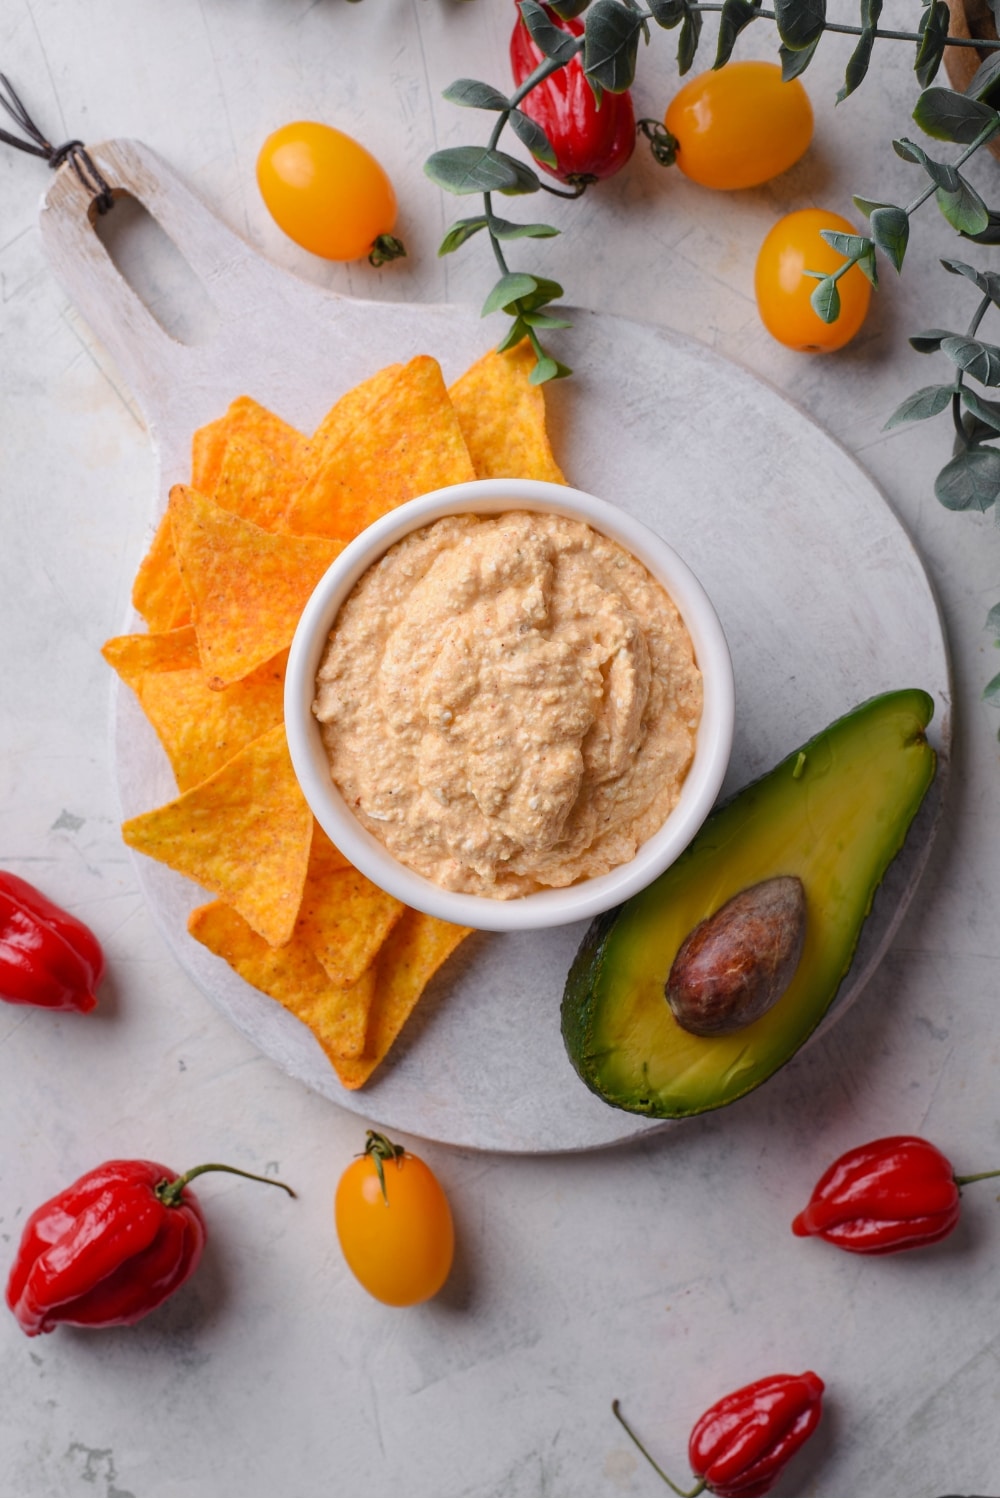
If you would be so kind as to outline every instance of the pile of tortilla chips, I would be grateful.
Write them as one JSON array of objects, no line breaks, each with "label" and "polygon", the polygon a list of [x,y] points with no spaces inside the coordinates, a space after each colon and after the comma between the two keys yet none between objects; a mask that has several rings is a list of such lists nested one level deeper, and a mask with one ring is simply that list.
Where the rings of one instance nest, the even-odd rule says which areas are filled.
[{"label": "pile of tortilla chips", "polygon": [[361,1087],[384,1057],[432,976],[469,931],[404,907],[353,869],[315,822],[294,776],[283,728],[283,678],[291,636],[312,589],[341,548],[376,518],[419,493],[475,478],[528,477],[563,482],[546,436],[543,392],[528,381],[535,358],[526,344],[504,354],[488,353],[448,390],[436,361],[426,355],[383,370],[341,398],[309,438],[245,395],[193,436],[191,485],[178,485],[136,577],[132,600],[149,631],[108,640],[103,656],[138,697],[175,771],[177,798],[122,825],[126,843],[198,883],[216,898],[190,913],[190,933],[258,989],[286,1007],[312,1029],[346,1088]]}]

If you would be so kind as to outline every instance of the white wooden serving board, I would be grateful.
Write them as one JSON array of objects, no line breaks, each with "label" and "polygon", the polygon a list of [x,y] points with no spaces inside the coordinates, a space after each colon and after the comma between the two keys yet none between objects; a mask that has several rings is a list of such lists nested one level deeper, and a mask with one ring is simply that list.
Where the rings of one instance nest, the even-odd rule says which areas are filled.
[{"label": "white wooden serving board", "polygon": [[[761,381],[698,344],[663,330],[577,309],[572,347],[575,378],[549,390],[555,451],[570,481],[639,515],[680,551],[698,573],[719,610],[733,652],[737,689],[736,744],[723,796],[759,774],[833,719],[878,691],[919,685],[938,705],[930,734],[942,759],[936,783],[876,900],[851,972],[821,1031],[861,996],[908,903],[927,857],[943,794],[949,740],[950,670],[939,616],[924,569],[903,529],[865,472],[809,419]],[[91,151],[111,186],[140,200],[196,271],[219,316],[210,342],[188,345],[171,339],[114,266],[91,224],[87,195],[68,166],[60,170],[42,205],[43,241],[59,278],[124,374],[146,416],[160,469],[149,534],[173,484],[189,477],[190,434],[246,392],[307,433],[341,393],[386,364],[426,352],[438,358],[449,382],[485,351],[496,331],[466,307],[381,304],[345,299],[299,281],[264,261],[213,216],[163,161],[141,144],[115,140]],[[517,1152],[595,1149],[663,1126],[605,1106],[578,1080],[563,1051],[558,1018],[563,981],[585,926],[516,935],[476,934],[464,944],[425,996],[389,1059],[363,1091],[344,1091],[308,1029],[187,936],[186,917],[205,894],[161,865],[136,855],[139,880],[164,935],[186,970],[223,1013],[270,1058],[316,1091],[386,1128],[473,1148]],[[123,688],[116,700],[114,736],[122,816],[150,809],[176,794],[169,767],[133,695]],[[133,616],[122,629],[144,628]]]}]

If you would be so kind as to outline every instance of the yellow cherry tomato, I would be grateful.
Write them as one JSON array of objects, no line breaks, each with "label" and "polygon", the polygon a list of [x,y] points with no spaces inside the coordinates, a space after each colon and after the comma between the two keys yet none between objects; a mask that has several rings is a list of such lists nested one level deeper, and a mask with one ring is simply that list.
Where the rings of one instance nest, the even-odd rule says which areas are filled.
[{"label": "yellow cherry tomato", "polygon": [[797,210],[778,221],[767,235],[758,254],[755,271],[755,294],[761,318],[770,335],[787,347],[807,352],[829,352],[845,346],[860,329],[868,309],[872,287],[862,271],[855,265],[836,283],[841,301],[841,310],[835,322],[825,324],[809,303],[818,282],[804,274],[806,270],[833,273],[845,259],[820,236],[823,229],[854,235],[858,232],[845,218],[820,208]]},{"label": "yellow cherry tomato", "polygon": [[293,122],[272,133],[263,144],[257,160],[257,181],[265,204],[277,224],[293,241],[318,256],[337,261],[352,261],[367,255],[376,264],[406,252],[392,234],[398,209],[391,181],[377,160],[357,141],[333,127],[314,122]]},{"label": "yellow cherry tomato", "polygon": [[791,167],[806,151],[813,133],[813,113],[807,93],[798,79],[782,82],[780,65],[768,62],[740,61],[701,74],[684,85],[670,103],[663,122],[676,144],[676,166],[690,179],[709,188],[728,190],[747,188],[767,181]]},{"label": "yellow cherry tomato", "polygon": [[365,1152],[342,1173],[335,1195],[335,1224],[346,1263],[362,1286],[376,1299],[392,1306],[407,1306],[428,1300],[441,1289],[451,1269],[454,1247],[454,1226],[448,1200],[437,1178],[422,1159],[387,1140],[385,1136],[369,1130]]}]

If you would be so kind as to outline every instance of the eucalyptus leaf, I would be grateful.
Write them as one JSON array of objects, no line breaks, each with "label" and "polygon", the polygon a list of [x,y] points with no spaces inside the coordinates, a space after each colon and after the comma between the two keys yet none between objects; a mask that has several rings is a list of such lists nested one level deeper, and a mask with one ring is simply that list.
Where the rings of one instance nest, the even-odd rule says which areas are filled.
[{"label": "eucalyptus leaf", "polygon": [[538,283],[536,278],[526,273],[510,272],[502,276],[491,290],[482,308],[481,317],[502,309],[506,310],[536,290]]},{"label": "eucalyptus leaf", "polygon": [[504,241],[525,238],[547,238],[556,236],[561,232],[557,227],[542,223],[517,223],[491,215],[489,225],[491,232],[496,238]]},{"label": "eucalyptus leaf", "polygon": [[440,187],[457,195],[498,191],[505,194],[519,194],[537,191],[540,185],[537,175],[523,163],[498,150],[483,146],[450,147],[434,153],[424,164],[425,174]]},{"label": "eucalyptus leaf", "polygon": [[461,106],[496,111],[503,111],[510,107],[506,96],[490,84],[467,78],[460,78],[443,90],[443,98],[452,103]]},{"label": "eucalyptus leaf", "polygon": [[993,429],[994,433],[1000,433],[1000,402],[990,400],[980,397],[975,391],[963,386],[961,393],[961,399],[964,406],[969,411],[982,423]]},{"label": "eucalyptus leaf", "polygon": [[567,319],[555,317],[549,314],[541,312],[527,312],[522,315],[524,323],[528,326],[536,330],[566,329],[572,327],[572,323]]},{"label": "eucalyptus leaf", "polygon": [[613,93],[623,93],[634,82],[638,43],[642,28],[642,17],[620,0],[594,0],[587,13],[584,40],[583,66],[586,76],[603,90]]},{"label": "eucalyptus leaf", "polygon": [[648,0],[649,11],[653,18],[659,26],[665,29],[672,29],[681,24],[688,12],[686,0]]},{"label": "eucalyptus leaf", "polygon": [[940,349],[954,364],[988,387],[1000,386],[1000,347],[966,336],[950,336],[942,339]]},{"label": "eucalyptus leaf", "polygon": [[553,22],[543,5],[536,0],[519,0],[520,12],[532,38],[544,56],[565,64],[580,50],[580,39]]},{"label": "eucalyptus leaf", "polygon": [[989,245],[1000,244],[1000,212],[987,209],[988,218],[986,227],[980,231],[973,233],[962,232],[964,237],[975,243]]},{"label": "eucalyptus leaf", "polygon": [[962,276],[972,281],[995,304],[1000,306],[1000,273],[981,271],[963,262],[948,258],[941,260],[941,266],[952,274]]},{"label": "eucalyptus leaf", "polygon": [[866,76],[870,62],[875,39],[875,31],[882,7],[882,0],[861,0],[861,33],[845,70],[845,81],[837,96],[837,101],[842,102],[856,89]]},{"label": "eucalyptus leaf", "polygon": [[935,482],[935,495],[943,506],[954,511],[978,510],[985,512],[1000,494],[1000,451],[987,447],[978,446],[966,449],[958,454],[940,471]]},{"label": "eucalyptus leaf", "polygon": [[884,424],[883,431],[889,430],[902,424],[929,418],[939,414],[948,406],[955,391],[955,387],[946,385],[929,385],[914,392],[903,401]]},{"label": "eucalyptus leaf", "polygon": [[957,168],[953,164],[939,161],[929,157],[925,156],[921,164],[936,186],[946,193],[955,193],[959,192],[962,180]]},{"label": "eucalyptus leaf", "polygon": [[927,135],[937,139],[963,144],[970,144],[978,138],[987,127],[1000,128],[1000,114],[990,106],[951,89],[936,86],[923,89],[913,112],[913,119]]},{"label": "eucalyptus leaf", "polygon": [[781,42],[789,51],[798,52],[814,46],[819,40],[824,30],[826,14],[826,0],[774,0],[773,6],[776,25]]},{"label": "eucalyptus leaf", "polygon": [[820,230],[821,237],[837,252],[848,259],[857,260],[871,248],[872,241],[864,237],[830,230]]},{"label": "eucalyptus leaf", "polygon": [[782,45],[779,49],[782,81],[789,82],[800,76],[806,70],[814,55],[819,43],[819,38],[804,48],[795,51]]},{"label": "eucalyptus leaf", "polygon": [[909,238],[909,217],[903,209],[893,205],[882,205],[872,209],[870,216],[871,233],[876,246],[887,256],[897,272],[901,270]]},{"label": "eucalyptus leaf", "polygon": [[876,210],[893,206],[880,201],[867,199],[858,195],[854,195],[852,200],[857,208],[868,217]]},{"label": "eucalyptus leaf", "polygon": [[841,299],[836,282],[832,276],[825,276],[818,284],[810,296],[810,305],[824,323],[831,324],[837,320],[841,309]]},{"label": "eucalyptus leaf", "polygon": [[986,686],[983,690],[983,699],[988,702],[995,703],[1000,702],[1000,674],[997,674]]},{"label": "eucalyptus leaf", "polygon": [[966,95],[971,98],[990,101],[1000,82],[1000,51],[994,50],[979,67],[970,81],[965,91]]},{"label": "eucalyptus leaf", "polygon": [[731,57],[737,40],[742,31],[758,17],[760,0],[729,0],[723,0],[720,17],[716,56],[713,65],[713,69],[718,69],[725,65]]},{"label": "eucalyptus leaf", "polygon": [[983,200],[967,180],[959,176],[959,186],[953,190],[938,189],[935,196],[939,209],[949,224],[961,233],[976,234],[987,228],[989,221],[989,213]]},{"label": "eucalyptus leaf", "polygon": [[533,311],[563,296],[563,287],[556,281],[541,277],[534,277],[535,286],[533,290],[522,299],[522,311]]},{"label": "eucalyptus leaf", "polygon": [[927,160],[926,154],[920,146],[904,137],[892,140],[893,149],[898,156],[911,163],[924,164]]},{"label": "eucalyptus leaf", "polygon": [[543,128],[529,116],[519,109],[514,109],[510,114],[509,123],[517,137],[536,159],[552,167],[557,167],[556,154]]},{"label": "eucalyptus leaf", "polygon": [[527,326],[524,322],[522,317],[518,316],[512,322],[507,332],[496,347],[497,352],[501,353],[519,344],[527,335],[528,331]]},{"label": "eucalyptus leaf", "polygon": [[689,71],[695,60],[703,26],[703,17],[701,11],[688,11],[683,22],[678,40],[677,61],[678,72],[682,77]]},{"label": "eucalyptus leaf", "polygon": [[439,257],[453,252],[463,245],[478,232],[487,226],[487,220],[485,216],[459,220],[449,228],[437,252]]},{"label": "eucalyptus leaf", "polygon": [[991,607],[987,616],[984,628],[994,635],[1000,637],[1000,603]]},{"label": "eucalyptus leaf", "polygon": [[929,329],[912,336],[907,340],[917,352],[926,353],[934,353],[938,352],[944,339],[960,337],[947,330]]},{"label": "eucalyptus leaf", "polygon": [[914,70],[920,87],[926,87],[934,80],[943,59],[950,25],[950,11],[946,0],[929,0],[918,27],[919,40],[914,63]]},{"label": "eucalyptus leaf", "polygon": [[858,268],[874,288],[878,288],[878,270],[874,245],[868,241],[869,247],[863,254],[859,256],[856,263]]},{"label": "eucalyptus leaf", "polygon": [[589,4],[591,0],[549,0],[549,8],[554,11],[563,19],[573,19],[582,14]]},{"label": "eucalyptus leaf", "polygon": [[550,380],[568,376],[573,372],[570,368],[548,356],[544,356],[536,362],[529,376],[529,383],[536,385],[544,384]]}]

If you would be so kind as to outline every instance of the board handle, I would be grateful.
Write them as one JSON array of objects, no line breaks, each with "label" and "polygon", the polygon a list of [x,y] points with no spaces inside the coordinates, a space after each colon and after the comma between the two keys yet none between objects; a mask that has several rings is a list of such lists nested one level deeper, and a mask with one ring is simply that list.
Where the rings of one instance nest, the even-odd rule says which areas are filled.
[{"label": "board handle", "polygon": [[161,157],[140,142],[114,139],[87,150],[115,195],[127,194],[136,198],[168,237],[200,279],[219,316],[219,326],[209,344],[184,344],[170,335],[118,269],[98,235],[92,193],[68,163],[61,166],[43,199],[39,225],[43,244],[55,274],[94,332],[118,365],[152,426],[169,418],[172,391],[184,383],[197,380],[209,365],[218,363],[221,344],[229,343],[256,302],[262,264],[247,245],[215,216]]}]

